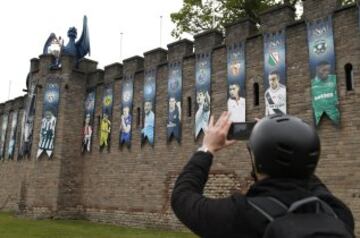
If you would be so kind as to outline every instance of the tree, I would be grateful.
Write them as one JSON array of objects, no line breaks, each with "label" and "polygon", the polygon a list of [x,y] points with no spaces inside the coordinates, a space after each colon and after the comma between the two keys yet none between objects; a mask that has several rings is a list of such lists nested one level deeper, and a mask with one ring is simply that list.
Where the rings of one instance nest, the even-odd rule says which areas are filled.
[{"label": "tree", "polygon": [[[196,34],[211,29],[217,29],[222,31],[224,30],[224,26],[235,21],[240,18],[245,17],[249,17],[259,23],[258,14],[261,12],[273,6],[282,2],[294,6],[297,4],[301,4],[302,0],[222,0],[183,0],[183,6],[179,11],[171,14],[171,20],[175,23],[176,27],[172,32],[172,36],[179,38],[184,33]],[[356,0],[338,0],[343,4],[348,4],[355,3]]]}]

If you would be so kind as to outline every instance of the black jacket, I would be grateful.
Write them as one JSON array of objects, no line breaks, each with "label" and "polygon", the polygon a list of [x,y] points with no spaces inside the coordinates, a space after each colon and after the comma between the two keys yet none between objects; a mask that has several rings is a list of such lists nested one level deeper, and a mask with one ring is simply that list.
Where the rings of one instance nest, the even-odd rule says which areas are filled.
[{"label": "black jacket", "polygon": [[259,196],[270,196],[274,197],[288,205],[300,199],[310,196],[317,196],[331,206],[341,220],[348,226],[349,230],[353,233],[354,227],[354,221],[351,211],[338,199],[334,197],[320,180],[314,176],[310,180],[280,179],[268,178],[255,183],[249,190],[245,196],[240,194],[234,194],[230,197],[219,199],[211,199],[203,196],[203,190],[208,178],[208,174],[212,163],[212,154],[201,152],[196,152],[184,168],[177,180],[174,187],[171,200],[172,207],[179,220],[181,221],[196,234],[202,237],[233,237],[250,238],[262,237],[268,222],[265,217],[248,204],[246,197]]}]

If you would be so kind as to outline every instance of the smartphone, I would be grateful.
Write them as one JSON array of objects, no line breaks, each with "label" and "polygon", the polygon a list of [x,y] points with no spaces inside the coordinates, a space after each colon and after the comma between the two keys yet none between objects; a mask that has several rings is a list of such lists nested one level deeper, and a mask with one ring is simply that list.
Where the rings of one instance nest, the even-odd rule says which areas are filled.
[{"label": "smartphone", "polygon": [[227,136],[227,139],[232,140],[248,140],[252,131],[252,130],[256,123],[256,121],[252,121],[250,122],[244,122],[232,123]]}]

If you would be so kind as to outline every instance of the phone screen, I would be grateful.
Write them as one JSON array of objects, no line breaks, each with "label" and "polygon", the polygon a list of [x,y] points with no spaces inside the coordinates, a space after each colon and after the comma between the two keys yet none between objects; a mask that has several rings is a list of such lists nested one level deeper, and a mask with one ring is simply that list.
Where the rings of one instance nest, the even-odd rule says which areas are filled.
[{"label": "phone screen", "polygon": [[246,122],[232,123],[227,137],[230,140],[248,140],[252,131],[252,130],[256,123],[256,121],[252,122]]}]

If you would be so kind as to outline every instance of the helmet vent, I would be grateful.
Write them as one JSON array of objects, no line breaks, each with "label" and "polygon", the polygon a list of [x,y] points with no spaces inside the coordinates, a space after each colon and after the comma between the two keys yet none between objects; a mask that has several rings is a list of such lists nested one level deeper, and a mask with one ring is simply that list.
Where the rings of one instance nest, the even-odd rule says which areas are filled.
[{"label": "helmet vent", "polygon": [[279,123],[280,122],[287,121],[290,119],[288,118],[280,118],[275,121]]},{"label": "helmet vent", "polygon": [[291,157],[288,157],[280,155],[275,159],[275,162],[283,166],[290,166],[291,162]]},{"label": "helmet vent", "polygon": [[310,152],[309,155],[311,157],[315,157],[319,156],[319,152],[317,149],[316,151]]},{"label": "helmet vent", "polygon": [[292,155],[294,151],[293,150],[291,146],[281,143],[278,143],[277,150],[283,153],[290,155]]},{"label": "helmet vent", "polygon": [[278,143],[277,146],[277,151],[279,152],[277,157],[274,161],[283,166],[290,166],[292,158],[293,150],[290,146],[283,143]]}]

